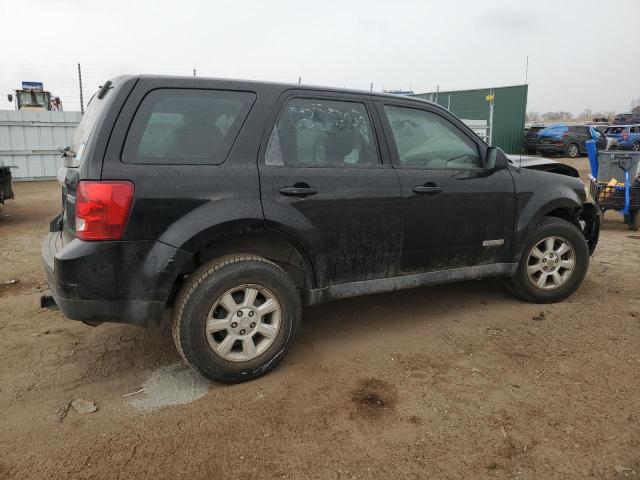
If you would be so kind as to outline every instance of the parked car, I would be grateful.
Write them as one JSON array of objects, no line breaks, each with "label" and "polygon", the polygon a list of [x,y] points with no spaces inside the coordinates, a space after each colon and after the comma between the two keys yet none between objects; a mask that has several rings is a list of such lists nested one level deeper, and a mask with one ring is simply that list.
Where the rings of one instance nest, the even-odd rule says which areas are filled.
[{"label": "parked car", "polygon": [[610,123],[610,119],[607,117],[593,117],[591,123],[596,124],[608,124]]},{"label": "parked car", "polygon": [[539,132],[545,127],[542,125],[533,125],[525,130],[525,133],[523,143],[523,148],[526,154],[534,154],[537,152],[538,136]]},{"label": "parked car", "polygon": [[561,125],[556,125],[545,128],[539,132],[539,138],[537,150],[543,155],[562,155],[573,158],[586,153],[586,141],[593,138],[592,128],[595,131],[597,146],[598,150],[604,150],[607,145],[605,136],[594,128],[586,125],[575,125],[571,126]]},{"label": "parked car", "polygon": [[616,125],[640,124],[640,112],[631,112],[627,113],[617,114],[614,118],[613,124]]},{"label": "parked car", "polygon": [[487,146],[469,127],[441,106],[419,99],[372,93],[277,84],[188,77],[126,76],[107,81],[90,103],[68,149],[61,173],[62,211],[52,222],[42,248],[43,265],[54,299],[65,316],[93,325],[107,320],[146,326],[158,324],[165,307],[173,307],[173,338],[182,357],[205,377],[225,382],[242,382],[262,375],[280,362],[292,343],[300,323],[301,307],[341,298],[447,282],[490,277],[502,277],[518,297],[529,302],[557,302],[571,295],[581,285],[598,238],[599,218],[579,179],[511,165],[501,149]]},{"label": "parked car", "polygon": [[625,149],[636,151],[640,151],[640,125],[624,125],[620,126],[610,126],[605,131],[605,135],[609,138],[616,140],[618,149],[626,150]]}]

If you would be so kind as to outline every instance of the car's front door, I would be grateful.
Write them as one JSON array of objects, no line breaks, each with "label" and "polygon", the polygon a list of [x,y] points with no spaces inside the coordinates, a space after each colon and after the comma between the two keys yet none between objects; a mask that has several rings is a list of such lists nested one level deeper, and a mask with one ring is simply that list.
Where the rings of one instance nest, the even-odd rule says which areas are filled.
[{"label": "car's front door", "polygon": [[301,92],[291,92],[281,101],[277,118],[272,121],[259,164],[262,202],[267,225],[298,242],[310,257],[319,286],[385,277],[396,273],[402,246],[402,200],[398,178],[390,163],[387,150],[379,148],[371,112],[374,108],[366,96]]},{"label": "car's front door", "polygon": [[376,104],[382,119],[394,166],[400,177],[404,207],[404,228],[403,251],[400,267],[401,273],[437,271],[503,262],[507,259],[513,230],[515,204],[514,183],[509,169],[489,170],[484,167],[485,145],[472,132],[453,117],[429,106],[420,107],[406,103],[389,101]]}]

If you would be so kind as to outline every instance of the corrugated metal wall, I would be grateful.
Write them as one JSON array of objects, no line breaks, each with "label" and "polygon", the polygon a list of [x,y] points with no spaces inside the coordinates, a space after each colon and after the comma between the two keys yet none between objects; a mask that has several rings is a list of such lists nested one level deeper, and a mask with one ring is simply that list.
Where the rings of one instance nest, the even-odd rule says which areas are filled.
[{"label": "corrugated metal wall", "polygon": [[448,109],[457,116],[464,119],[489,121],[490,106],[486,98],[492,91],[494,95],[494,110],[492,142],[494,146],[499,146],[508,153],[521,153],[526,112],[528,85],[512,86],[470,90],[433,92],[420,94],[415,96],[435,102]]},{"label": "corrugated metal wall", "polygon": [[0,110],[0,158],[6,167],[12,165],[19,167],[12,170],[13,179],[38,179],[55,177],[62,163],[61,156],[57,149],[71,144],[71,140],[75,129],[81,118],[80,112],[61,112],[53,111],[35,112]]}]

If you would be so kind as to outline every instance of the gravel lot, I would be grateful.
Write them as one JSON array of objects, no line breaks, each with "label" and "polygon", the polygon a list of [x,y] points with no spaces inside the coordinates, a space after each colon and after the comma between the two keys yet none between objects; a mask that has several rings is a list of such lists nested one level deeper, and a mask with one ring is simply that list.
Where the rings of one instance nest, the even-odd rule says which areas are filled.
[{"label": "gravel lot", "polygon": [[[0,212],[0,479],[285,478],[292,479],[499,478],[536,479],[595,478],[640,478],[640,234],[628,231],[618,214],[608,213],[597,250],[582,288],[564,303],[541,306],[516,301],[495,282],[478,281],[344,300],[306,310],[297,344],[282,365],[266,377],[239,386],[205,384],[185,370],[172,343],[167,322],[157,329],[107,324],[94,328],[64,318],[59,312],[39,309],[39,295],[45,286],[39,258],[40,243],[61,201],[56,182],[16,183],[16,196]],[[97,412],[80,415],[72,408],[59,420],[69,402],[80,398],[96,402]],[[585,172],[587,159],[569,161]]]}]

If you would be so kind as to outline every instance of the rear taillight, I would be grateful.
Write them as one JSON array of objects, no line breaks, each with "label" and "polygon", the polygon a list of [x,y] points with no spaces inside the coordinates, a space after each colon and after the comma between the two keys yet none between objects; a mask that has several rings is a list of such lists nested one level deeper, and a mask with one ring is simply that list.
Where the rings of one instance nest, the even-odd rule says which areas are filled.
[{"label": "rear taillight", "polygon": [[76,223],[76,236],[83,240],[118,240],[122,238],[129,215],[134,195],[134,183],[127,181],[80,181],[77,190],[75,209]]}]

